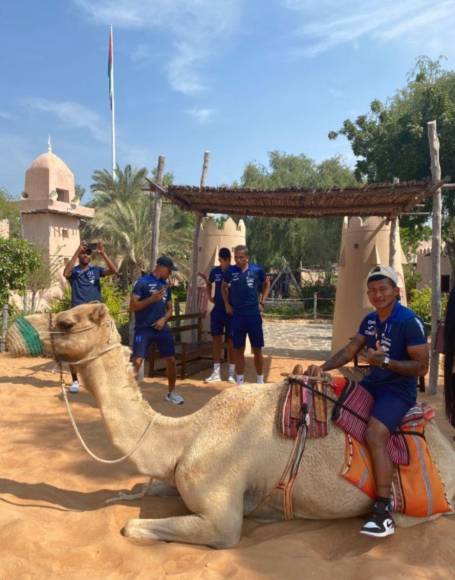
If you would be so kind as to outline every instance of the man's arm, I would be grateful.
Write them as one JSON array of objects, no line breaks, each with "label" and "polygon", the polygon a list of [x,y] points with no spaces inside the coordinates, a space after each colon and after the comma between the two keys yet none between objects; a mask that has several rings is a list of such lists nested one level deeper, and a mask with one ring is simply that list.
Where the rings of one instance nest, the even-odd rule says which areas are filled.
[{"label": "man's arm", "polygon": [[263,307],[264,306],[269,294],[270,290],[270,281],[268,277],[266,276],[262,285],[260,303]]},{"label": "man's arm", "polygon": [[76,251],[71,259],[66,265],[63,271],[63,276],[68,279],[71,277],[73,270],[76,265],[76,263],[81,252],[86,249],[86,245],[83,241],[78,247]]},{"label": "man's arm", "polygon": [[310,365],[306,371],[311,375],[318,374],[320,371],[325,372],[342,367],[353,359],[356,354],[365,346],[366,340],[364,336],[358,333],[347,345],[337,352],[324,363],[320,366],[314,365]]},{"label": "man's arm", "polygon": [[231,315],[233,314],[233,309],[230,303],[229,302],[229,286],[227,282],[223,280],[222,284],[221,289],[223,300],[225,307],[227,313]]},{"label": "man's arm", "polygon": [[166,311],[165,316],[164,316],[156,321],[153,325],[153,327],[157,330],[161,330],[166,324],[172,315],[173,313],[172,300],[169,300],[166,304]]},{"label": "man's arm", "polygon": [[162,299],[167,290],[164,286],[162,289],[157,292],[155,292],[150,296],[143,299],[139,296],[133,293],[131,294],[130,301],[130,312],[136,312],[142,310],[151,304],[155,303]]},{"label": "man's arm", "polygon": [[[428,372],[429,362],[429,349],[428,344],[419,344],[421,345],[408,346],[407,351],[411,360],[400,361],[390,359],[388,363],[387,368],[396,373],[405,376],[423,376]],[[378,344],[376,350],[372,349],[368,349],[366,358],[371,366],[383,366],[386,354],[383,348]]]},{"label": "man's arm", "polygon": [[112,261],[107,255],[105,251],[103,242],[97,242],[97,251],[103,259],[108,267],[103,269],[103,276],[109,276],[114,274],[118,274],[118,269]]}]

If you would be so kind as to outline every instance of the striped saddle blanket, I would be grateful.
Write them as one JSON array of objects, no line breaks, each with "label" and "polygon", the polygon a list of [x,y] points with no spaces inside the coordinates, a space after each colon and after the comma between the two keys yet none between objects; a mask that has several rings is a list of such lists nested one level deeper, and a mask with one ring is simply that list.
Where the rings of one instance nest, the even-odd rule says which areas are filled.
[{"label": "striped saddle blanket", "polygon": [[[350,383],[342,393],[333,411],[332,418],[335,423],[348,434],[353,436],[358,442],[363,443],[368,421],[374,401],[372,395],[358,383]],[[408,465],[410,461],[410,456],[404,428],[408,431],[423,422],[425,423],[436,415],[431,407],[418,404],[410,409],[403,419],[399,428],[390,438],[387,445],[388,453],[394,464],[403,465]]]}]

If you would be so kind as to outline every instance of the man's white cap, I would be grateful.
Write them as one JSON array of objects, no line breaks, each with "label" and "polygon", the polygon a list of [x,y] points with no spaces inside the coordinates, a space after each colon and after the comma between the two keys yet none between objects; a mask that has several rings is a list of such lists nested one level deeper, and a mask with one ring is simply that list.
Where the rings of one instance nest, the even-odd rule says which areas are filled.
[{"label": "man's white cap", "polygon": [[397,274],[393,268],[389,266],[378,265],[373,268],[369,271],[367,278],[367,283],[372,278],[378,276],[387,278],[393,281],[395,285],[398,285],[398,278]]}]

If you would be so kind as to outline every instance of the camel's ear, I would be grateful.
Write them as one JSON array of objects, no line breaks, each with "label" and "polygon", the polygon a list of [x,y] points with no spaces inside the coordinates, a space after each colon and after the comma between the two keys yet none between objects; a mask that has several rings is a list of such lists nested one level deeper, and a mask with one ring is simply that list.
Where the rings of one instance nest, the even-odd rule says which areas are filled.
[{"label": "camel's ear", "polygon": [[89,316],[90,320],[97,324],[100,324],[108,314],[108,309],[105,304],[95,304],[97,305],[93,305],[93,309],[91,311]]}]

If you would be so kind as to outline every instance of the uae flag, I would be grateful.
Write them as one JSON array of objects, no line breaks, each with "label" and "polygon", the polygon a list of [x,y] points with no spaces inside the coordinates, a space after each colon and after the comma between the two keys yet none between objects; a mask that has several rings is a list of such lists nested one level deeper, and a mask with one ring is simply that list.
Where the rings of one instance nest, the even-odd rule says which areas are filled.
[{"label": "uae flag", "polygon": [[113,58],[113,41],[112,28],[111,26],[109,35],[108,56],[108,70],[109,88],[109,92],[110,106],[112,111],[113,104],[114,84]]}]

